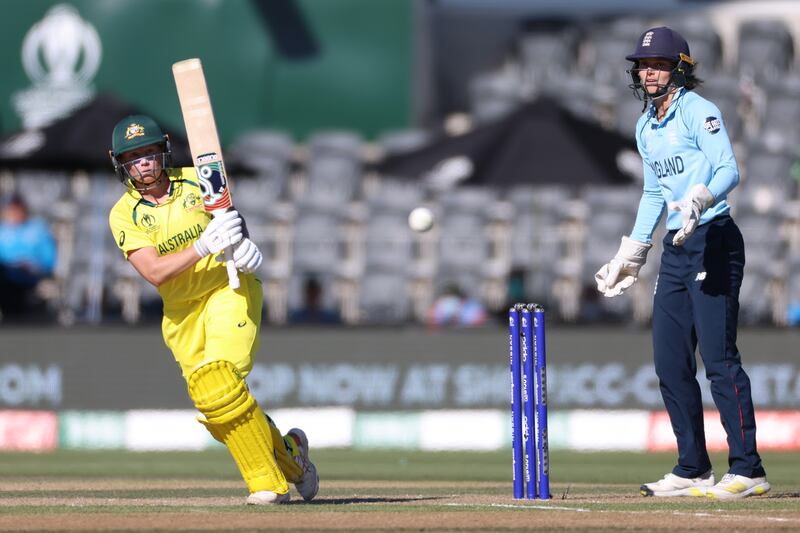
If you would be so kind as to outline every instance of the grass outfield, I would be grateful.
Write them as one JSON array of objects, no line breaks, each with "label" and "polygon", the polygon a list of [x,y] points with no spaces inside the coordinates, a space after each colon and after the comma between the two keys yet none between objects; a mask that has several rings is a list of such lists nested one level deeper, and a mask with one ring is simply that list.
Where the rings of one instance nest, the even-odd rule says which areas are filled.
[{"label": "grass outfield", "polygon": [[[671,468],[675,456],[666,454],[552,452],[551,464],[552,501],[518,501],[511,499],[510,452],[487,453],[325,450],[311,451],[322,478],[321,492],[314,504],[256,508],[243,506],[245,489],[227,452],[221,449],[204,452],[137,453],[114,451],[60,451],[46,454],[0,453],[0,529],[70,529],[183,530],[206,529],[249,530],[254,528],[399,530],[408,528],[425,531],[494,529],[521,530],[538,525],[548,530],[585,529],[614,531],[623,528],[639,530],[723,529],[727,530],[770,529],[800,530],[800,461],[796,453],[763,453],[773,491],[765,496],[732,502],[690,498],[669,499],[643,498],[637,494],[640,482],[657,479]],[[715,454],[712,459],[719,478],[725,471],[726,457]],[[696,525],[688,526],[683,518],[691,519]],[[269,522],[258,517],[269,512]],[[294,493],[293,502],[301,499]]]}]

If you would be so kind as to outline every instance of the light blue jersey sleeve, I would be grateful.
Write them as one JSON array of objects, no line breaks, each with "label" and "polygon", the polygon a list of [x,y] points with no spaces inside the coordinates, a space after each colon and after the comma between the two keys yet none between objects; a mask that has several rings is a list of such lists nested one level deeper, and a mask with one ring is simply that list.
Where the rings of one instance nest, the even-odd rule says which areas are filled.
[{"label": "light blue jersey sleeve", "polygon": [[705,156],[711,167],[710,181],[704,183],[713,195],[717,203],[726,199],[727,195],[739,182],[739,172],[732,146],[719,109],[710,101],[700,98],[695,98],[688,104],[683,116],[688,128],[694,135],[694,139],[698,148]]},{"label": "light blue jersey sleeve", "polygon": [[643,147],[643,140],[641,136],[644,118],[637,123],[636,138],[637,146],[643,161],[644,178],[643,193],[640,201],[636,219],[630,238],[645,243],[651,243],[652,235],[660,220],[665,210],[666,204],[658,180],[648,159],[646,151]]}]

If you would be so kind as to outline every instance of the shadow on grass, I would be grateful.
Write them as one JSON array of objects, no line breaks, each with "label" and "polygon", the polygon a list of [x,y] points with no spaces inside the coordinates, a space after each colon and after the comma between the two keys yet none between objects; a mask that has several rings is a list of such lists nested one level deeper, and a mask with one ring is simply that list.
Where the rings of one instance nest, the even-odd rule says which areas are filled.
[{"label": "shadow on grass", "polygon": [[414,502],[433,501],[443,499],[442,497],[420,496],[410,497],[362,497],[340,498],[334,498],[316,499],[309,502],[303,502],[302,500],[289,502],[290,505],[294,504],[313,505],[345,505],[360,504],[383,503],[397,503]]},{"label": "shadow on grass", "polygon": [[800,498],[800,492],[781,492],[772,494],[765,496],[765,498],[772,499],[785,498],[783,499],[790,498]]}]

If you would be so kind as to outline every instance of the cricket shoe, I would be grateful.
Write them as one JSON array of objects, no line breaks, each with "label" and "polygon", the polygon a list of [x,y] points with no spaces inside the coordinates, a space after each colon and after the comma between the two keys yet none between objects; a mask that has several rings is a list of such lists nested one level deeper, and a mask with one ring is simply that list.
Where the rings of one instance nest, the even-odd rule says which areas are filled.
[{"label": "cricket shoe", "polygon": [[305,501],[310,501],[317,495],[319,488],[319,478],[316,467],[309,459],[309,448],[307,436],[304,431],[298,428],[293,428],[288,431],[286,436],[292,439],[294,446],[293,460],[304,470],[301,479],[295,483],[295,487]]},{"label": "cricket shoe", "polygon": [[675,475],[671,473],[666,474],[661,480],[655,482],[643,484],[640,488],[640,492],[642,496],[668,497],[687,496],[691,496],[700,497],[705,496],[707,489],[713,486],[715,482],[713,470],[710,470],[697,478],[686,478]]},{"label": "cricket shoe", "polygon": [[726,499],[738,499],[756,495],[761,495],[767,493],[771,487],[765,477],[750,478],[744,476],[727,473],[723,477],[716,485],[707,489],[706,494],[708,498],[721,500]]},{"label": "cricket shoe", "polygon": [[270,491],[257,491],[249,495],[246,501],[246,504],[251,505],[276,505],[286,503],[290,501],[290,495],[288,492],[283,494],[277,493]]}]

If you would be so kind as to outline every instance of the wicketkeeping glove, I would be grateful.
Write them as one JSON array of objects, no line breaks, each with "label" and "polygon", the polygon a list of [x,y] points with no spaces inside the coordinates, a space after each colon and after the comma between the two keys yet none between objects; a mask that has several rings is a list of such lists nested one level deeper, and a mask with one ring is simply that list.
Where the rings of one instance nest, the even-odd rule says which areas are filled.
[{"label": "wicketkeeping glove", "polygon": [[645,264],[647,254],[652,245],[633,240],[623,235],[619,250],[613,259],[598,270],[595,276],[598,291],[607,297],[613,297],[619,295],[632,285],[637,279],[640,268]]},{"label": "wicketkeeping glove", "polygon": [[236,210],[231,210],[214,217],[209,223],[199,238],[195,241],[193,246],[200,257],[205,257],[210,254],[217,254],[226,248],[235,244],[242,240],[242,219]]},{"label": "wicketkeeping glove", "polygon": [[[247,274],[255,272],[262,263],[262,254],[257,245],[248,238],[244,237],[234,248],[233,257],[234,264],[238,271]],[[227,255],[224,251],[223,254],[217,258],[220,261],[225,261],[228,259]]]},{"label": "wicketkeeping glove", "polygon": [[714,196],[704,184],[696,184],[690,190],[684,199],[679,202],[671,202],[669,205],[670,210],[681,212],[683,223],[682,228],[678,230],[673,238],[673,245],[680,247],[695,230],[704,211],[713,205],[715,201]]}]

